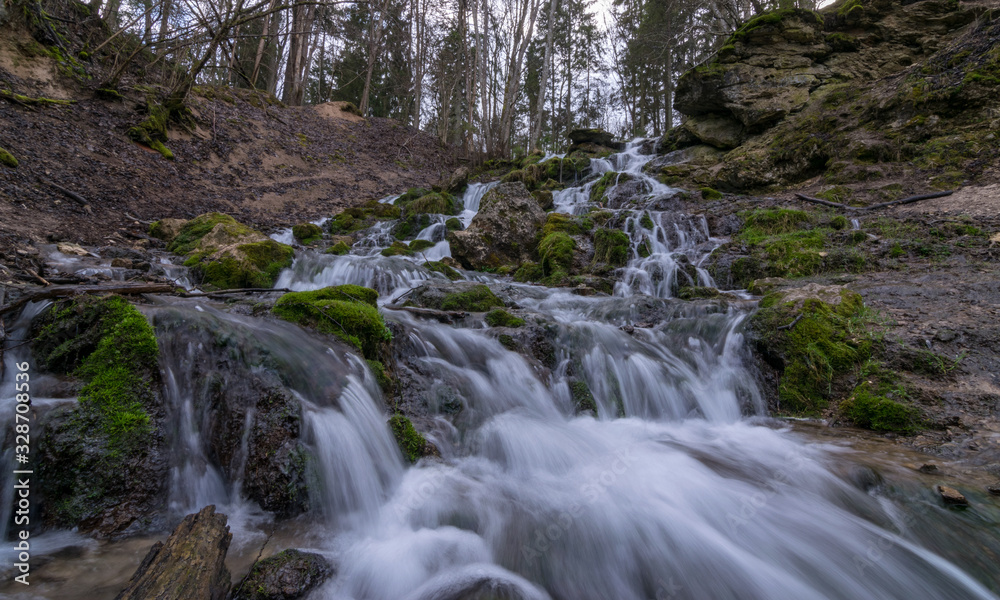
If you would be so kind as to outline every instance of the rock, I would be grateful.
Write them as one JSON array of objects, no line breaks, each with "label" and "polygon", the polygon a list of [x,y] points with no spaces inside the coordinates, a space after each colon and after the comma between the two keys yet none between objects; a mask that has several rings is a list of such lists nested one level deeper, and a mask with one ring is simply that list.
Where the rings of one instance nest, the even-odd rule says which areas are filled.
[{"label": "rock", "polygon": [[174,240],[188,221],[183,219],[169,218],[165,218],[151,224],[149,230],[149,235],[157,238],[169,243]]},{"label": "rock", "polygon": [[470,173],[469,168],[462,166],[456,169],[449,179],[447,185],[447,191],[453,193],[457,193],[463,190],[467,186]]},{"label": "rock", "polygon": [[500,184],[492,189],[482,198],[479,211],[465,230],[449,232],[447,238],[451,245],[452,255],[464,268],[475,270],[505,266],[515,266],[532,259],[538,231],[546,218],[545,213],[522,182]]},{"label": "rock", "polygon": [[126,258],[114,258],[111,262],[111,267],[118,268],[133,269],[133,260]]},{"label": "rock", "polygon": [[967,506],[969,503],[965,496],[955,489],[945,485],[938,485],[937,490],[945,503],[951,505]]},{"label": "rock", "polygon": [[593,144],[612,148],[619,147],[622,145],[616,142],[612,134],[601,129],[576,129],[567,134],[572,145]]},{"label": "rock", "polygon": [[939,470],[938,466],[934,464],[923,464],[917,469],[922,473],[929,474],[933,473],[937,473]]},{"label": "rock", "polygon": [[263,508],[283,517],[293,516],[308,509],[309,503],[306,468],[307,453],[300,443],[302,405],[288,394],[278,389],[267,389],[256,398],[254,419],[249,433],[243,487],[245,495],[259,504]]},{"label": "rock", "polygon": [[225,515],[215,513],[215,506],[207,506],[196,514],[186,516],[165,542],[157,542],[149,551],[123,591],[116,596],[115,600],[173,600],[182,598],[204,600],[225,600],[230,590],[230,574],[225,564],[225,558],[232,538]]},{"label": "rock", "polygon": [[993,486],[989,486],[986,488],[987,490],[991,495],[1000,496],[1000,485],[995,485]]},{"label": "rock", "polygon": [[107,246],[99,248],[98,253],[102,258],[107,259],[122,258],[129,259],[134,263],[148,261],[149,259],[148,255],[142,251],[130,248],[117,246]]},{"label": "rock", "polygon": [[708,114],[689,117],[682,125],[694,136],[703,142],[721,150],[732,149],[739,145],[743,139],[743,125],[733,117],[722,114]]},{"label": "rock", "polygon": [[57,250],[62,254],[78,256],[88,256],[91,254],[85,249],[77,244],[64,242],[57,244]]},{"label": "rock", "polygon": [[334,574],[335,570],[328,560],[321,555],[293,549],[288,549],[255,564],[242,582],[234,586],[232,600],[296,600],[304,597],[310,591]]},{"label": "rock", "polygon": [[477,282],[462,281],[448,282],[437,280],[429,280],[418,287],[408,296],[407,304],[419,307],[438,310],[451,311],[486,312],[493,308],[501,308],[506,304],[492,292],[487,286]]}]

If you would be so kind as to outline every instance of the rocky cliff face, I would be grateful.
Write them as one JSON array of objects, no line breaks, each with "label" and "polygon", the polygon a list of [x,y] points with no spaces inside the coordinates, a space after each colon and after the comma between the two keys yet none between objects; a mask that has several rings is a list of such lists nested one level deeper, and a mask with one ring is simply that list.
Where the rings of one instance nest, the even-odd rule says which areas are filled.
[{"label": "rocky cliff face", "polygon": [[940,0],[910,2],[895,0],[845,0],[819,12],[792,9],[763,14],[743,25],[710,61],[686,73],[679,81],[675,105],[686,117],[684,123],[664,136],[661,149],[686,151],[654,165],[668,183],[690,182],[731,191],[742,191],[797,184],[821,175],[823,184],[847,186],[885,177],[897,178],[902,187],[948,189],[976,180],[995,156],[1000,121],[988,102],[1000,88],[1000,22],[981,4]]}]

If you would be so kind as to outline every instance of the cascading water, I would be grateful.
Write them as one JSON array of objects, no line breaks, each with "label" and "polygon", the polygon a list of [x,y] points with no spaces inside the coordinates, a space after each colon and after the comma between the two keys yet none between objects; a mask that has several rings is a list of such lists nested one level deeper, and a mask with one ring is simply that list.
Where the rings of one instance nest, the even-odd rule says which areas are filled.
[{"label": "cascading water", "polygon": [[[941,509],[930,490],[901,477],[894,484],[881,484],[856,451],[815,440],[768,418],[747,362],[740,327],[750,308],[669,301],[679,285],[712,285],[701,263],[716,246],[704,218],[635,206],[615,209],[615,221],[629,236],[632,256],[612,297],[579,297],[564,290],[509,284],[508,289],[528,314],[525,329],[548,337],[549,349],[525,337],[500,342],[475,316],[449,326],[397,310],[382,309],[408,359],[397,366],[428,416],[424,428],[442,455],[406,469],[386,425],[381,395],[366,365],[294,325],[239,316],[188,299],[145,308],[158,333],[177,460],[172,501],[180,513],[211,501],[248,516],[237,522],[237,536],[260,529],[260,512],[240,497],[241,475],[215,465],[205,432],[212,426],[211,387],[227,364],[241,369],[221,386],[271,373],[268,383],[294,396],[303,406],[303,439],[314,460],[312,534],[287,536],[285,544],[321,551],[337,562],[337,576],[309,595],[310,600],[347,598],[429,600],[488,597],[534,599],[995,598],[1000,578],[990,557],[1000,551],[1000,541],[989,529],[1000,517],[988,504],[964,513]],[[382,303],[425,280],[442,277],[412,260],[375,253],[391,226],[381,225],[345,257],[303,251],[275,285],[302,291],[352,282],[379,290]],[[593,162],[592,169],[641,174],[646,158],[634,142],[621,154]],[[582,212],[589,201],[589,182],[568,191],[588,197],[557,204],[560,210]],[[464,196],[466,212],[474,211],[489,186],[474,184]],[[441,244],[438,218],[420,238]],[[638,204],[653,200],[660,189],[649,183]],[[580,388],[592,398],[593,406],[580,412]]]}]

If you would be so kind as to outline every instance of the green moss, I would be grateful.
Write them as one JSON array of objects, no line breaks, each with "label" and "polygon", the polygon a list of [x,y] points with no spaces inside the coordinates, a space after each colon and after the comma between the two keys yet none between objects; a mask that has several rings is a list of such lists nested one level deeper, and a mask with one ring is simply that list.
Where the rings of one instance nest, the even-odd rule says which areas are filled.
[{"label": "green moss", "polygon": [[572,271],[573,260],[576,243],[567,233],[557,231],[543,237],[538,247],[538,251],[540,258],[540,264],[545,277],[553,283],[558,283]]},{"label": "green moss", "polygon": [[456,214],[458,205],[454,197],[446,192],[432,192],[412,201],[404,203],[401,208],[404,214],[442,214],[449,215]]},{"label": "green moss", "polygon": [[677,297],[684,300],[705,299],[718,298],[720,294],[719,290],[713,287],[691,286],[685,286],[678,289]]},{"label": "green moss", "polygon": [[457,218],[453,217],[448,219],[445,223],[446,229],[449,231],[457,231],[464,229],[463,223]]},{"label": "green moss", "polygon": [[386,257],[395,256],[412,256],[414,253],[412,249],[406,244],[399,241],[395,241],[388,247],[381,251],[381,255]]},{"label": "green moss", "polygon": [[648,212],[644,212],[640,219],[639,223],[644,229],[651,230],[656,226]]},{"label": "green moss", "polygon": [[250,288],[267,288],[272,286],[282,270],[290,266],[294,258],[294,250],[290,247],[271,240],[265,240],[236,246],[239,256],[226,255],[218,259],[209,259],[199,254],[192,255],[184,264],[192,267],[201,277],[202,283],[221,289]]},{"label": "green moss", "polygon": [[830,220],[829,224],[831,228],[838,231],[846,228],[849,224],[845,216],[840,215],[836,215]]},{"label": "green moss", "polygon": [[421,252],[435,246],[435,243],[428,240],[417,239],[412,241],[409,245],[409,249],[413,252]]},{"label": "green moss", "polygon": [[808,223],[810,219],[808,214],[799,210],[778,208],[780,209],[758,209],[740,214],[744,221],[743,225],[737,235],[741,241],[752,243],[773,235],[791,232],[799,229],[801,225]]},{"label": "green moss", "polygon": [[633,179],[632,175],[625,173],[607,172],[595,183],[591,189],[589,198],[591,202],[598,203],[603,201],[609,188],[613,188],[616,185],[624,183]]},{"label": "green moss", "polygon": [[700,191],[702,198],[708,200],[717,200],[723,198],[722,193],[712,188],[708,187],[701,187]]},{"label": "green moss", "polygon": [[414,428],[412,422],[406,417],[399,413],[395,413],[389,420],[389,425],[395,439],[403,455],[410,463],[414,463],[424,454],[427,443],[426,439]]},{"label": "green moss", "polygon": [[754,31],[763,27],[767,26],[780,24],[784,20],[789,17],[799,17],[807,23],[811,22],[822,27],[824,23],[822,16],[813,11],[791,8],[787,8],[764,13],[749,20],[743,25],[726,41],[725,45],[733,45],[738,42],[745,42],[748,35]]},{"label": "green moss", "polygon": [[1,147],[0,148],[0,163],[10,168],[18,168],[18,162],[16,158],[8,151]]},{"label": "green moss", "polygon": [[441,305],[441,310],[467,311],[470,312],[485,312],[495,307],[503,307],[504,303],[485,285],[476,285],[463,292],[458,292],[446,295],[442,300]]},{"label": "green moss", "polygon": [[581,380],[574,380],[569,382],[569,386],[575,409],[577,413],[589,412],[594,415],[598,414],[596,402],[586,382]]},{"label": "green moss", "polygon": [[158,441],[149,413],[157,405],[155,391],[159,385],[158,348],[153,329],[138,310],[120,296],[109,296],[104,298],[86,297],[56,304],[42,317],[32,343],[35,356],[41,366],[59,373],[71,373],[83,379],[85,384],[67,418],[52,423],[43,433],[48,451],[59,459],[57,465],[41,459],[42,488],[55,521],[65,526],[78,526],[81,519],[94,518],[106,510],[119,504],[131,491],[121,483],[139,475],[134,472]]},{"label": "green moss", "polygon": [[[778,393],[780,411],[786,414],[816,416],[826,407],[831,397],[834,382],[851,373],[871,357],[876,337],[874,330],[876,324],[872,315],[864,306],[860,294],[845,290],[840,293],[840,304],[830,304],[814,298],[802,301],[801,307],[786,301],[782,292],[773,292],[765,296],[760,305],[760,309],[752,318],[751,327],[772,359],[780,361],[782,369]],[[798,321],[791,328],[777,329],[791,324],[798,316]]]},{"label": "green moss", "polygon": [[323,233],[320,227],[311,223],[305,223],[293,226],[292,231],[294,238],[306,245],[312,244],[321,239]]},{"label": "green moss", "polygon": [[864,14],[864,8],[862,4],[862,0],[847,0],[844,4],[839,7],[837,13],[838,17],[846,18],[851,15],[855,15],[859,14],[857,11],[860,11],[860,14]]},{"label": "green moss", "polygon": [[594,235],[594,244],[595,250],[594,263],[603,263],[617,267],[625,266],[629,260],[630,240],[627,234],[620,230],[603,228],[597,230]]},{"label": "green moss", "polygon": [[331,234],[346,234],[370,227],[377,221],[398,219],[401,215],[401,210],[399,206],[381,203],[371,200],[358,207],[348,208],[333,216],[328,223],[328,228]]},{"label": "green moss", "polygon": [[851,189],[844,186],[834,186],[817,194],[817,197],[829,201],[839,203],[846,203],[850,198],[853,192]]},{"label": "green moss", "polygon": [[892,396],[905,397],[905,391],[901,388],[889,389],[886,385],[870,383],[866,381],[857,386],[850,397],[840,404],[840,411],[858,426],[876,431],[893,432],[903,434],[912,434],[917,430],[919,421],[919,410],[895,400]]},{"label": "green moss", "polygon": [[519,266],[513,276],[514,280],[522,283],[538,281],[542,279],[545,275],[541,265],[536,263],[526,262]]},{"label": "green moss", "polygon": [[216,225],[222,223],[234,225],[239,225],[232,217],[221,213],[206,213],[188,221],[182,228],[174,240],[167,245],[167,250],[179,254],[188,254],[195,250],[203,237],[212,231]]},{"label": "green moss", "polygon": [[349,254],[350,248],[347,243],[343,241],[339,241],[328,248],[328,249],[324,252],[328,254],[341,255]]},{"label": "green moss", "polygon": [[849,52],[856,51],[859,46],[857,39],[852,36],[839,32],[835,32],[826,36],[826,40],[836,52]]},{"label": "green moss", "polygon": [[273,312],[283,319],[336,336],[359,349],[366,358],[374,359],[379,356],[385,343],[393,338],[377,308],[376,302],[378,295],[376,291],[358,286],[342,285],[306,292],[294,292],[285,294],[274,306]]},{"label": "green moss", "polygon": [[155,150],[161,154],[165,158],[172,160],[174,159],[174,156],[171,150],[170,150],[159,140],[153,140],[148,144],[151,149]]},{"label": "green moss", "polygon": [[486,323],[491,327],[507,327],[516,328],[521,326],[525,323],[524,319],[516,317],[503,309],[494,309],[486,314],[485,319]]},{"label": "green moss", "polygon": [[393,393],[395,385],[394,380],[388,375],[382,362],[375,360],[366,359],[366,362],[369,368],[372,372],[380,388],[385,394],[390,395]]},{"label": "green moss", "polygon": [[455,269],[440,261],[432,261],[424,263],[424,267],[431,271],[440,273],[446,276],[448,279],[453,281],[462,279],[462,275]]},{"label": "green moss", "polygon": [[507,349],[511,351],[518,351],[520,347],[519,345],[513,337],[507,334],[501,334],[498,338],[498,342]]}]

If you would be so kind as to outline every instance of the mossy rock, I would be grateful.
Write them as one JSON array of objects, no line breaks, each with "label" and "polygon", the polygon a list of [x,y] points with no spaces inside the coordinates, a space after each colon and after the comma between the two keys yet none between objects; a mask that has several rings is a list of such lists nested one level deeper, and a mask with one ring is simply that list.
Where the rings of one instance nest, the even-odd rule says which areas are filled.
[{"label": "mossy rock", "polygon": [[235,219],[228,215],[220,213],[206,213],[186,222],[175,237],[167,246],[167,250],[179,254],[188,254],[197,248],[199,242],[219,224],[225,224],[238,225]]},{"label": "mossy rock", "polygon": [[91,297],[57,303],[34,324],[32,351],[39,367],[52,372],[77,376],[84,382],[76,406],[59,409],[48,415],[38,446],[40,491],[46,498],[46,512],[51,523],[61,527],[100,528],[105,535],[124,529],[161,501],[164,471],[159,462],[162,437],[152,416],[160,413],[158,347],[154,331],[142,314],[125,299],[117,296]]},{"label": "mossy rock", "polygon": [[340,255],[344,255],[349,253],[350,247],[345,241],[340,241],[335,244],[331,245],[325,252],[327,254]]},{"label": "mossy rock", "polygon": [[395,413],[389,420],[389,425],[395,439],[405,459],[411,463],[415,463],[421,457],[427,454],[429,445],[426,440],[414,427],[411,421],[406,417],[399,413]]},{"label": "mossy rock", "polygon": [[166,218],[154,222],[150,224],[148,232],[150,236],[160,239],[169,244],[177,237],[183,228],[187,221],[182,219]]},{"label": "mossy rock", "polygon": [[723,197],[722,193],[712,188],[708,187],[703,187],[700,189],[701,197],[706,200],[718,200]]},{"label": "mossy rock", "polygon": [[902,434],[912,434],[918,430],[920,422],[920,412],[916,408],[892,398],[892,394],[905,395],[905,391],[900,388],[894,389],[890,386],[866,381],[856,387],[850,397],[839,404],[841,413],[859,427],[881,432],[892,432]]},{"label": "mossy rock", "polygon": [[18,160],[8,151],[0,146],[0,164],[12,168],[16,169],[18,166]]},{"label": "mossy rock", "polygon": [[288,549],[255,563],[244,579],[234,585],[231,598],[235,600],[291,600],[303,597],[334,574],[334,569],[327,559],[321,555],[294,549]]},{"label": "mossy rock", "polygon": [[401,215],[400,206],[380,203],[375,200],[369,200],[360,206],[348,208],[332,216],[327,225],[330,234],[349,234],[370,227],[378,221],[399,219]]},{"label": "mossy rock", "polygon": [[595,250],[594,263],[603,263],[615,267],[621,267],[627,264],[629,257],[631,241],[626,233],[617,229],[600,228],[594,233],[594,244]]},{"label": "mossy rock", "polygon": [[462,279],[462,274],[455,269],[441,261],[432,261],[424,263],[424,267],[433,272],[437,272],[442,274],[450,280],[454,281]]},{"label": "mossy rock", "polygon": [[292,227],[293,237],[303,244],[307,245],[312,244],[322,238],[323,233],[320,227],[312,223],[303,223]]},{"label": "mossy rock", "polygon": [[485,285],[475,285],[466,290],[445,295],[440,304],[440,309],[449,311],[486,312],[495,307],[503,307],[504,303]]},{"label": "mossy rock", "polygon": [[413,253],[420,252],[426,250],[435,246],[434,242],[427,240],[419,239],[411,241],[408,247]]},{"label": "mossy rock", "polygon": [[707,299],[712,299],[720,297],[721,293],[718,289],[712,287],[692,286],[685,286],[678,289],[677,297],[684,300]]},{"label": "mossy rock", "polygon": [[397,256],[412,256],[414,253],[410,246],[400,241],[395,241],[388,247],[381,251],[381,255],[386,257]]},{"label": "mossy rock", "polygon": [[492,327],[506,327],[515,328],[523,326],[525,323],[524,319],[516,317],[510,313],[503,309],[494,309],[487,313],[485,317],[486,324]]},{"label": "mossy rock", "polygon": [[538,251],[540,258],[540,265],[544,276],[542,281],[550,285],[559,285],[572,271],[576,241],[565,232],[557,231],[544,236],[538,246]]},{"label": "mossy rock", "polygon": [[375,378],[381,390],[387,395],[391,395],[393,392],[396,384],[386,370],[384,365],[381,361],[366,359],[368,366]]},{"label": "mossy rock", "polygon": [[313,291],[287,293],[277,301],[272,311],[278,316],[288,321],[312,328],[324,333],[335,335],[361,351],[365,357],[374,360],[383,354],[385,344],[391,340],[392,336],[377,308],[377,291],[354,285],[340,285]]},{"label": "mossy rock", "polygon": [[858,367],[872,356],[877,324],[857,293],[845,289],[811,284],[803,287],[771,292],[761,300],[759,311],[751,318],[750,327],[758,348],[769,362],[780,371],[777,411],[782,414],[801,416],[817,416],[826,409],[833,395],[833,385],[855,372]]},{"label": "mossy rock", "polygon": [[448,219],[445,223],[446,229],[449,231],[459,231],[464,229],[464,224],[463,226],[462,221],[457,218],[453,217]]},{"label": "mossy rock", "polygon": [[593,221],[587,217],[577,217],[560,213],[549,213],[543,226],[541,232],[541,236],[544,237],[557,232],[561,232],[571,236],[584,235],[593,228]]}]

